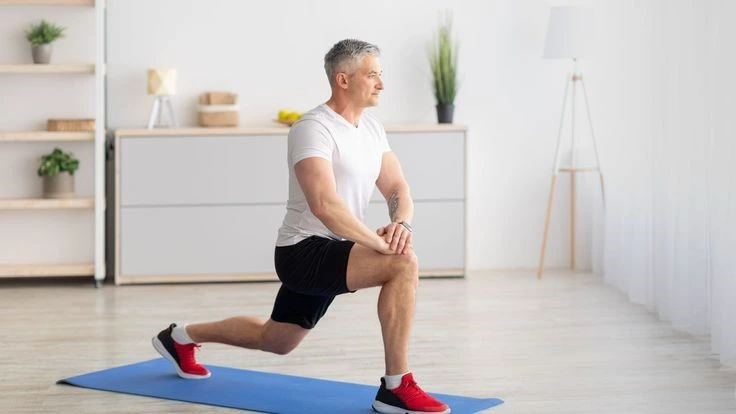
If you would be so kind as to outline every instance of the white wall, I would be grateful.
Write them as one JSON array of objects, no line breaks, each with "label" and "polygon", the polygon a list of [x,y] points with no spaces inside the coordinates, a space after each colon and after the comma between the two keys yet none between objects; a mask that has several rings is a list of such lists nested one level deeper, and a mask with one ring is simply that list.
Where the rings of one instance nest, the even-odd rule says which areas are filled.
[{"label": "white wall", "polygon": [[[288,0],[277,2],[244,2],[233,0],[108,0],[108,118],[110,127],[141,127],[146,123],[152,100],[146,93],[145,72],[148,67],[176,67],[180,72],[175,107],[184,125],[195,125],[196,96],[206,90],[232,90],[241,96],[241,126],[269,125],[280,107],[307,110],[329,98],[329,89],[322,67],[324,54],[338,40],[352,36],[380,45],[386,86],[380,106],[374,110],[386,124],[436,122],[426,59],[427,44],[438,21],[438,12],[449,7],[454,11],[456,34],[460,42],[460,73],[462,84],[456,103],[456,123],[468,125],[469,207],[469,268],[533,268],[537,265],[566,73],[571,69],[565,61],[545,61],[541,57],[550,2],[536,0],[476,1],[380,1],[364,3],[331,0],[315,2]],[[550,267],[565,265],[568,259],[567,211],[568,191],[566,179],[558,189],[547,263]],[[590,197],[597,197],[596,186],[587,191],[585,179],[580,193],[579,262],[582,267],[590,267]],[[595,96],[595,87],[589,85],[589,93]]]}]

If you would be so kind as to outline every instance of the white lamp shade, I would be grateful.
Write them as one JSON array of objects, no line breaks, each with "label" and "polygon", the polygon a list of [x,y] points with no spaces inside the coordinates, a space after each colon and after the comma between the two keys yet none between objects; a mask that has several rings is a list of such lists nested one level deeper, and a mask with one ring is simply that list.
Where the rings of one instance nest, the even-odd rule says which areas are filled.
[{"label": "white lamp shade", "polygon": [[548,26],[544,51],[544,58],[548,59],[571,58],[577,58],[584,57],[589,51],[592,34],[592,14],[588,8],[584,7],[553,7],[550,11],[549,21]]},{"label": "white lamp shade", "polygon": [[148,75],[147,90],[149,95],[176,95],[177,72],[176,69],[164,68],[154,68],[148,70]]}]

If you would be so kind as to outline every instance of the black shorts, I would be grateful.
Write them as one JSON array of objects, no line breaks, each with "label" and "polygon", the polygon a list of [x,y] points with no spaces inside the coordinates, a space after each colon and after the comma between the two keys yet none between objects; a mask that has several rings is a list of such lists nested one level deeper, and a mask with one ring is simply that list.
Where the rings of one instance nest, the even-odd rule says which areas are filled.
[{"label": "black shorts", "polygon": [[282,284],[275,301],[271,317],[274,321],[296,324],[306,329],[312,329],[326,312],[336,295],[349,292],[346,280],[348,258],[354,242],[337,240],[316,236],[312,236],[294,245],[276,247],[274,256],[276,272]]}]

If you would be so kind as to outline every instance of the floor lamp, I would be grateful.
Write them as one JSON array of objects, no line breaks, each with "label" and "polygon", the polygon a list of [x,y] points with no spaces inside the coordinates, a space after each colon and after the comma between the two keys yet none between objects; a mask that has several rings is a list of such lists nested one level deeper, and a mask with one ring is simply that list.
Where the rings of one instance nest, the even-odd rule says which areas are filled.
[{"label": "floor lamp", "polygon": [[[547,246],[554,196],[558,175],[562,173],[568,173],[570,178],[570,266],[573,271],[576,267],[576,177],[577,173],[597,172],[600,178],[601,194],[605,205],[603,176],[601,170],[585,86],[582,74],[577,72],[577,59],[585,54],[588,44],[590,33],[585,30],[590,20],[585,9],[578,7],[557,7],[551,8],[544,53],[544,57],[548,59],[572,59],[573,67],[573,73],[567,78],[563,101],[561,118],[558,132],[551,186],[548,199],[540,258],[537,277],[541,278],[544,271],[544,263]],[[595,166],[579,166],[576,157],[575,116],[578,87],[580,87],[587,117],[595,158]],[[568,95],[570,96],[571,118],[570,165],[561,166],[560,158],[562,147],[562,131],[567,109]]]}]

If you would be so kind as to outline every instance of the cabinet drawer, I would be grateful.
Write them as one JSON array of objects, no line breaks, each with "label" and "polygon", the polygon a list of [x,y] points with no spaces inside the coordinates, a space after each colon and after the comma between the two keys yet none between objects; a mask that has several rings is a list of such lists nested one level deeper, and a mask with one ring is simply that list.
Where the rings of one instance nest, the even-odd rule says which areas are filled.
[{"label": "cabinet drawer", "polygon": [[[416,201],[415,206],[415,213],[412,225],[414,232],[413,238],[414,248],[419,259],[420,271],[428,271],[435,269],[465,269],[465,216],[464,201],[432,202]],[[365,221],[372,230],[389,223],[389,218],[385,202],[372,202],[366,213]]]},{"label": "cabinet drawer", "polygon": [[285,205],[257,205],[253,206],[198,206],[176,207],[131,207],[121,208],[121,226],[120,263],[122,276],[135,275],[179,275],[198,274],[205,275],[274,272],[273,255],[277,233],[285,212]]},{"label": "cabinet drawer", "polygon": [[[465,132],[459,132],[402,133],[388,133],[389,144],[399,159],[405,176],[410,186],[414,200],[462,200],[465,196]],[[381,193],[376,189],[373,195],[373,200],[383,200]]]},{"label": "cabinet drawer", "polygon": [[138,137],[120,138],[120,202],[122,206],[178,205],[255,203],[285,203],[288,196],[288,172],[286,158],[286,136],[207,136],[203,137]]}]

